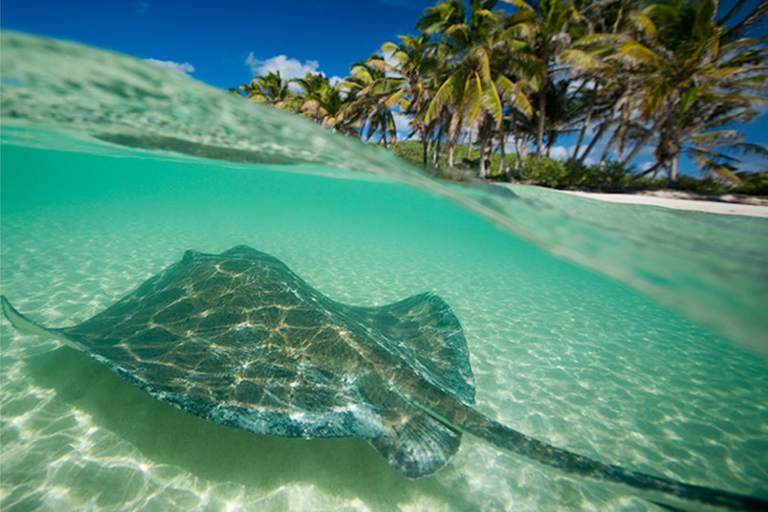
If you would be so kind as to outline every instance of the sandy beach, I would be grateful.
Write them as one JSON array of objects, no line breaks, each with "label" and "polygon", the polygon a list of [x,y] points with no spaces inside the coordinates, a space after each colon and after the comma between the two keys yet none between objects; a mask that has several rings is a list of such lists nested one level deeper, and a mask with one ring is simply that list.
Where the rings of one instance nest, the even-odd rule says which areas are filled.
[{"label": "sandy beach", "polygon": [[598,200],[617,203],[650,205],[674,209],[699,211],[711,213],[752,216],[768,218],[768,199],[757,197],[745,197],[728,195],[718,197],[702,196],[680,191],[662,190],[628,194],[617,194],[574,191],[560,191],[565,193]]}]

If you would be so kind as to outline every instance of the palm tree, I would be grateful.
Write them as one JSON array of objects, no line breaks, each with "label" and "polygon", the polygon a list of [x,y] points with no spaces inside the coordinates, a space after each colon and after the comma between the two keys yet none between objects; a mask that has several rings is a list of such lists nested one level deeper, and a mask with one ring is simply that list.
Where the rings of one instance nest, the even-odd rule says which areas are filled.
[{"label": "palm tree", "polygon": [[[589,33],[583,36],[570,48],[560,54],[560,61],[567,66],[569,80],[576,86],[568,93],[574,119],[579,122],[578,137],[570,159],[580,163],[585,160],[596,144],[615,122],[619,122],[632,110],[625,106],[621,96],[627,92],[627,74],[620,61],[612,60],[618,48],[630,32],[642,31],[650,22],[638,9],[642,0],[610,0],[585,4],[581,14],[590,27]],[[583,153],[582,146],[593,123],[602,119],[603,123],[598,123],[598,131]],[[627,133],[622,127],[621,132]]]},{"label": "palm tree", "polygon": [[[451,112],[450,125],[448,129],[449,151],[449,165],[453,165],[453,151],[462,125],[472,126],[485,119],[486,114],[499,124],[502,117],[502,107],[499,89],[490,67],[490,58],[486,48],[479,46],[474,48],[464,56],[456,67],[440,86],[429,106],[424,121],[428,123],[440,116],[441,111],[446,108]],[[500,74],[497,78],[504,88],[511,88],[506,77]],[[483,174],[483,168],[481,163],[481,174]]]},{"label": "palm tree", "polygon": [[756,115],[755,104],[766,101],[765,94],[768,87],[766,36],[752,37],[749,31],[753,24],[765,18],[768,2],[762,2],[734,23],[746,3],[739,1],[723,17],[718,18],[719,0],[660,0],[644,10],[655,26],[655,36],[644,44],[634,40],[626,42],[620,53],[637,61],[644,73],[637,89],[639,100],[639,121],[645,123],[637,133],[635,148],[621,162],[626,166],[651,139],[656,138],[656,167],[666,169],[672,182],[676,180],[681,154],[688,153],[701,168],[734,178],[733,169],[734,157],[717,148],[727,148],[731,150],[766,152],[762,146],[743,142],[743,134],[731,128],[735,123],[748,121]]},{"label": "palm tree", "polygon": [[345,134],[358,136],[356,132],[350,123],[345,122],[344,113],[344,101],[340,89],[331,84],[329,80],[325,75],[318,73],[308,73],[302,78],[291,79],[291,82],[295,83],[300,89],[298,95],[300,107],[298,108],[302,115],[318,122],[324,127],[329,128],[334,132],[338,131]]},{"label": "palm tree", "polygon": [[495,40],[493,36],[499,25],[499,14],[491,10],[496,4],[496,0],[472,0],[468,12],[460,1],[450,0],[427,10],[417,24],[417,28],[422,29],[428,34],[434,33],[440,35],[442,45],[448,58],[441,74],[440,84],[430,102],[424,115],[424,122],[428,124],[438,119],[445,119],[448,125],[446,130],[449,152],[449,166],[453,166],[454,150],[463,127],[467,126],[471,129],[477,125],[480,145],[480,164],[478,172],[481,178],[485,178],[485,150],[489,141],[501,125],[503,111],[501,93],[505,91],[511,96],[514,91],[514,85],[506,76],[491,67],[497,62],[492,56]]},{"label": "palm tree", "polygon": [[256,101],[267,103],[280,108],[284,106],[286,102],[291,99],[293,95],[289,87],[289,81],[282,78],[279,71],[274,72],[270,71],[264,76],[257,76],[252,79],[250,83],[241,85],[239,89],[245,92],[247,97]]},{"label": "palm tree", "polygon": [[364,61],[353,64],[350,75],[339,85],[348,91],[345,107],[347,122],[360,124],[360,133],[362,137],[365,126],[369,126],[365,138],[370,139],[374,133],[378,133],[382,143],[387,147],[390,142],[396,142],[397,134],[394,118],[393,109],[399,106],[403,97],[405,89],[401,87],[402,78],[389,76],[387,72],[388,66],[381,55],[374,54]]},{"label": "palm tree", "polygon": [[557,71],[555,65],[560,56],[574,44],[574,40],[588,32],[586,23],[576,3],[572,0],[543,0],[536,2],[532,0],[505,0],[517,6],[517,11],[506,20],[506,28],[502,37],[506,38],[514,52],[527,63],[528,80],[533,88],[538,92],[538,123],[536,139],[536,155],[540,157],[542,153],[547,117],[547,95],[548,85]]},{"label": "palm tree", "polygon": [[[505,0],[517,8],[511,15],[494,9],[498,0],[445,0],[425,10],[416,25],[421,35],[400,37],[399,43],[388,42],[381,46],[385,57],[374,55],[353,65],[345,81],[334,85],[321,73],[286,82],[278,72],[255,78],[238,89],[250,98],[294,110],[335,131],[369,139],[377,135],[386,146],[396,140],[395,114],[410,116],[411,129],[421,137],[425,167],[431,150],[436,163],[443,141],[448,148],[449,165],[453,166],[456,143],[468,135],[468,158],[474,141],[480,152],[478,175],[484,178],[487,153],[495,147],[502,153],[501,172],[509,173],[505,150],[510,135],[518,152],[517,167],[531,146],[538,155],[548,154],[560,134],[571,131],[579,135],[571,158],[582,163],[601,140],[607,139],[601,162],[612,156],[626,167],[642,148],[654,144],[656,163],[648,172],[666,171],[674,181],[682,154],[689,156],[703,169],[736,179],[737,152],[768,153],[762,146],[745,142],[737,124],[754,118],[757,104],[765,101],[768,87],[767,37],[749,33],[768,11],[768,0],[748,10],[746,0],[735,0],[729,9],[721,9],[720,0]],[[590,141],[589,129],[596,129]]]},{"label": "palm tree", "polygon": [[411,122],[414,132],[418,132],[423,146],[422,164],[426,169],[428,161],[428,156],[432,139],[429,135],[434,127],[434,123],[425,123],[426,111],[431,99],[433,84],[432,78],[439,68],[440,59],[438,52],[439,47],[429,43],[429,36],[425,34],[417,36],[399,36],[400,43],[386,42],[381,47],[382,52],[389,55],[389,61],[382,59],[378,65],[394,76],[401,79],[397,84],[397,90],[401,91],[401,99],[403,103],[401,113],[412,117]]}]

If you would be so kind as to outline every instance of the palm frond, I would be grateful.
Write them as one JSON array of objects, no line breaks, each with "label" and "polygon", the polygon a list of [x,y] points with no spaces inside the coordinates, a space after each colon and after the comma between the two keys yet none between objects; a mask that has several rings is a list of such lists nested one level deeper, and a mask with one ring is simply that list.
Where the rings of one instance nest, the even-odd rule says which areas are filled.
[{"label": "palm frond", "polygon": [[502,122],[502,102],[494,83],[487,83],[482,84],[482,107],[494,120],[497,127]]},{"label": "palm frond", "polygon": [[425,118],[425,122],[429,123],[437,118],[443,108],[456,101],[457,91],[461,89],[464,79],[460,73],[454,73],[438,89],[429,105]]},{"label": "palm frond", "polygon": [[566,50],[560,54],[560,60],[573,68],[583,70],[596,68],[600,65],[600,61],[588,52],[573,48],[575,49]]},{"label": "palm frond", "polygon": [[699,144],[706,144],[721,141],[726,141],[729,143],[736,141],[741,141],[744,137],[744,133],[737,130],[719,130],[715,131],[712,131],[696,134],[690,138]]},{"label": "palm frond", "polygon": [[658,33],[656,25],[650,17],[643,12],[634,10],[629,13],[629,19],[633,22],[634,27],[651,38],[655,39]]},{"label": "palm frond", "polygon": [[467,74],[464,88],[465,92],[462,99],[462,106],[460,110],[468,124],[474,124],[480,114],[483,110],[483,88],[482,79],[477,72]]},{"label": "palm frond", "polygon": [[629,57],[636,61],[653,66],[657,66],[659,63],[659,56],[654,51],[634,40],[630,40],[622,44],[617,54],[621,56]]},{"label": "palm frond", "polygon": [[735,184],[740,185],[744,182],[735,174],[735,170],[732,165],[720,163],[716,160],[708,158],[702,155],[696,155],[692,158],[700,168],[709,172],[732,180]]}]

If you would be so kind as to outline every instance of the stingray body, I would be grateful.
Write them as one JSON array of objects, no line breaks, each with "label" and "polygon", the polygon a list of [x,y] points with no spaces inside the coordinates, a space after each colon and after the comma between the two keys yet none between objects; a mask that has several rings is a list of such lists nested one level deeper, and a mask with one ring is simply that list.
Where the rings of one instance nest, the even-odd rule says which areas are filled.
[{"label": "stingray body", "polygon": [[435,294],[420,294],[387,306],[366,308],[341,304],[316,291],[278,259],[243,245],[216,255],[187,251],[182,260],[157,274],[115,304],[80,325],[55,329],[46,328],[20,315],[3,296],[2,305],[5,315],[19,331],[53,337],[86,353],[153,397],[211,421],[261,434],[308,438],[353,436],[367,439],[397,470],[410,479],[430,475],[444,466],[458,449],[463,432],[475,435],[501,448],[563,472],[626,487],[655,502],[693,510],[728,508],[746,510],[767,510],[766,500],[634,472],[615,465],[599,462],[536,440],[490,419],[473,408],[475,390],[466,342],[459,321],[445,302]]}]

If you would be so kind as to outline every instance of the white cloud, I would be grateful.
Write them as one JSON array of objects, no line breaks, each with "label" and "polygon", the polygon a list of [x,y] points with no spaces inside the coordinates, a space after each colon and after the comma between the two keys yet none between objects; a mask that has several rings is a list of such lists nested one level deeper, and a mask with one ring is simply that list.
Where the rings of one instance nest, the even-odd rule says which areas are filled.
[{"label": "white cloud", "polygon": [[644,161],[646,162],[641,162],[638,164],[638,168],[641,172],[646,171],[651,168],[654,164],[655,163],[648,161]]},{"label": "white cloud", "polygon": [[163,67],[182,73],[187,74],[192,74],[195,70],[194,66],[188,62],[181,63],[172,61],[164,61],[152,58],[144,60],[159,66]]},{"label": "white cloud", "polygon": [[399,67],[399,62],[393,58],[394,50],[389,50],[387,51],[380,51],[380,53],[383,57],[385,62],[390,66],[385,71],[385,76],[393,78],[400,78],[403,76],[395,70]]},{"label": "white cloud", "polygon": [[550,151],[549,156],[554,159],[559,160],[566,160],[570,155],[569,149],[563,146],[553,146]]},{"label": "white cloud", "polygon": [[319,62],[315,60],[309,60],[303,63],[298,60],[293,58],[289,58],[285,55],[280,55],[264,60],[260,60],[255,57],[254,52],[250,52],[245,62],[249,67],[253,76],[263,76],[270,72],[274,72],[279,71],[282,79],[302,78],[308,73],[318,73]]}]

